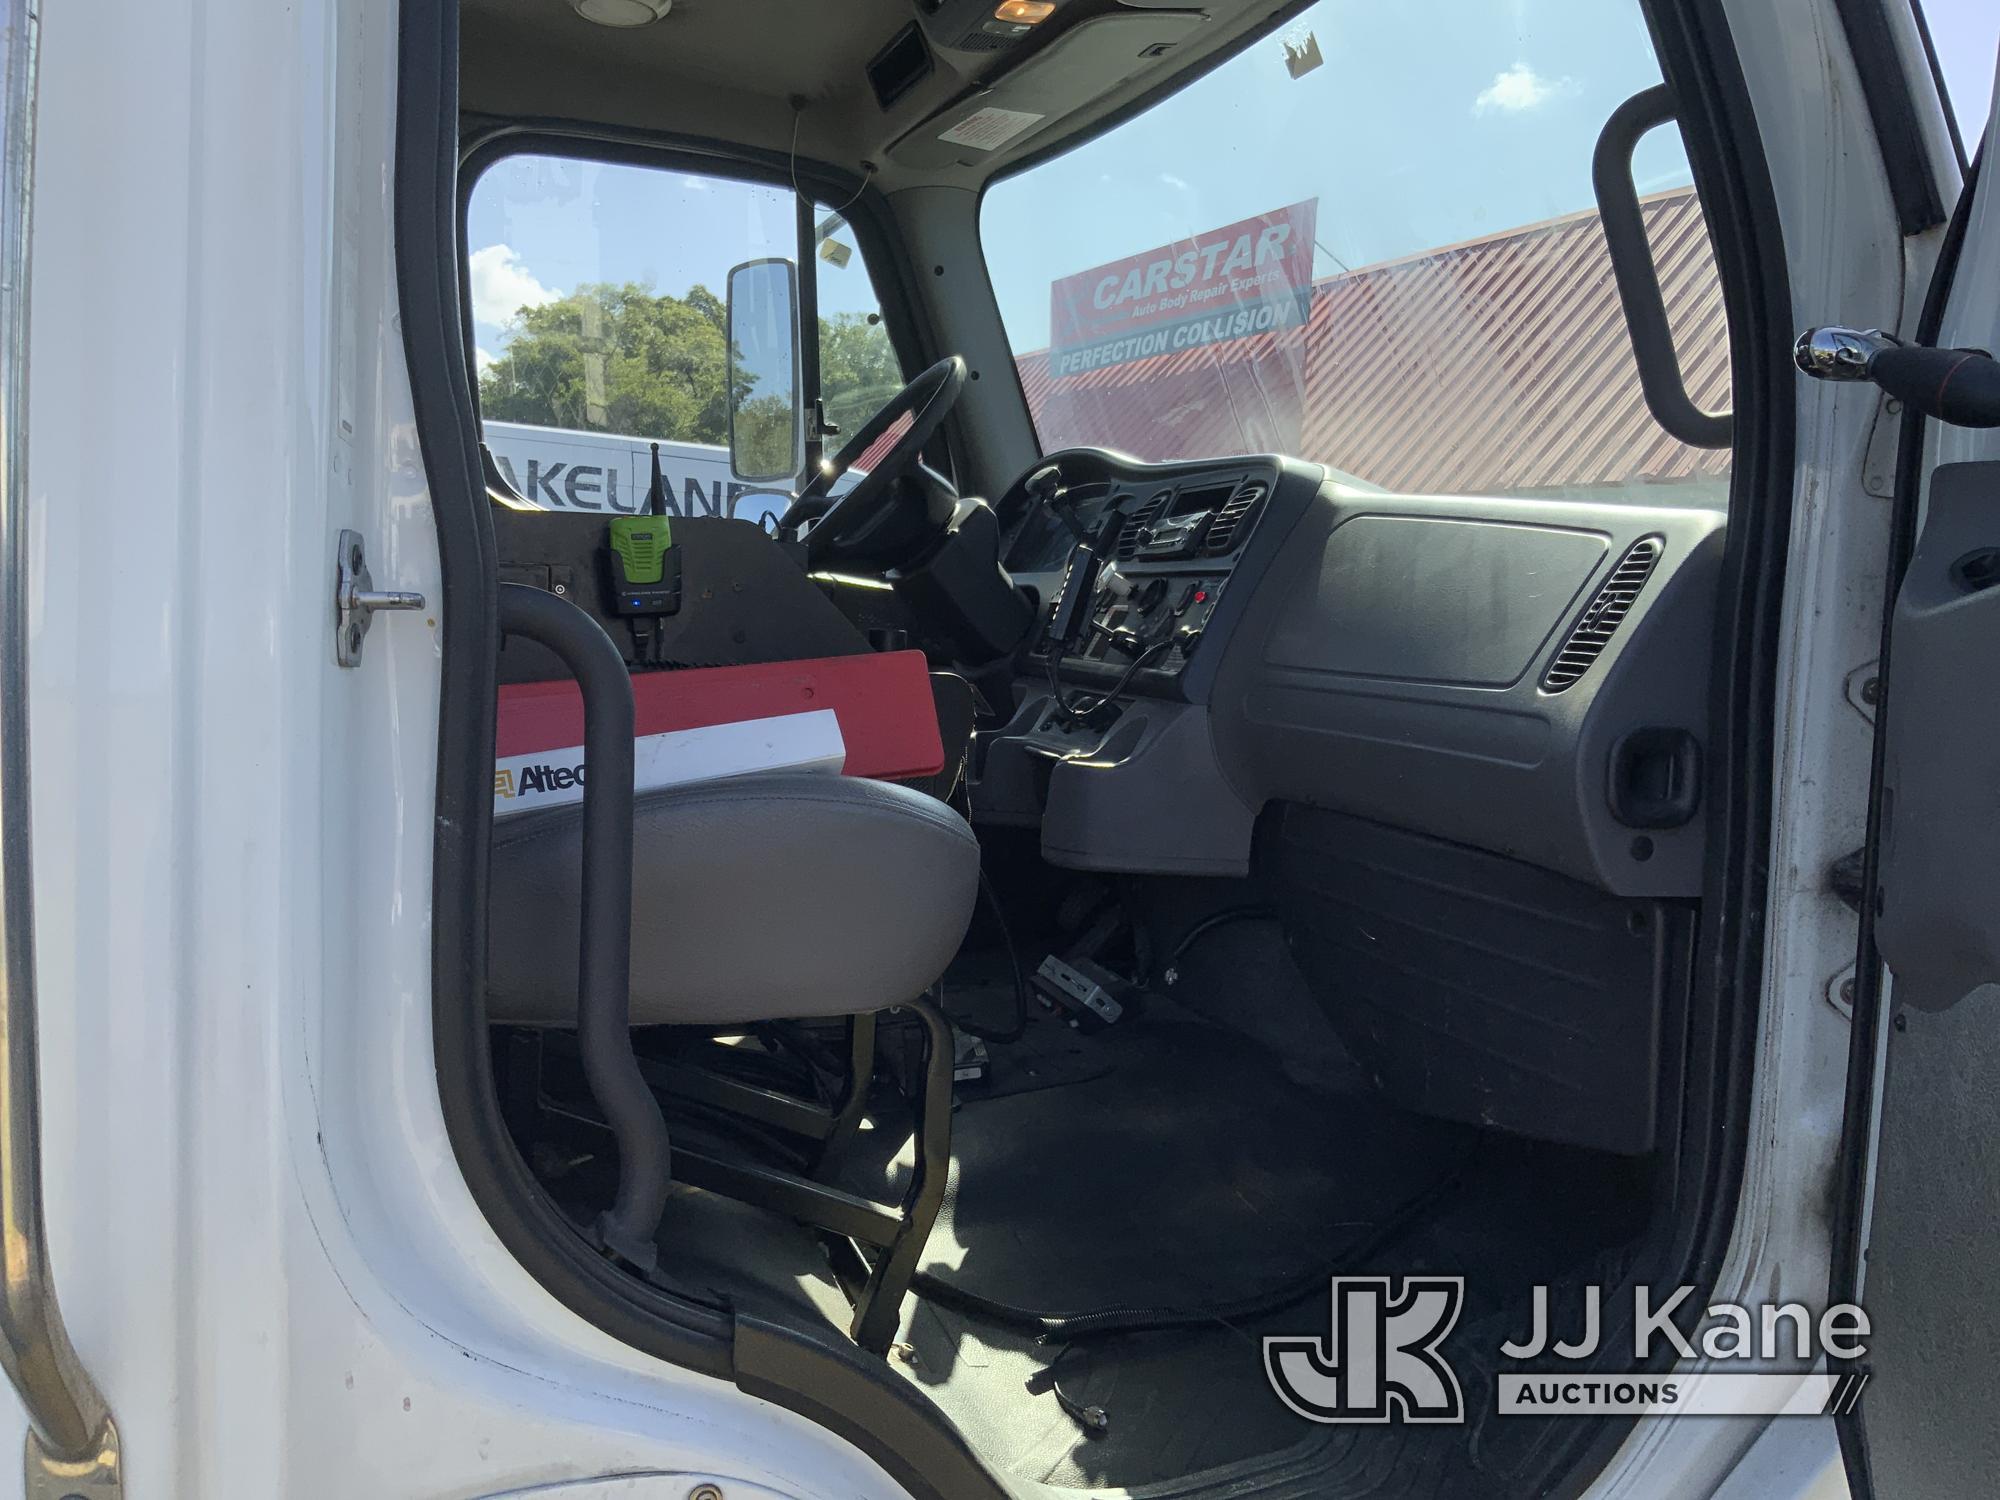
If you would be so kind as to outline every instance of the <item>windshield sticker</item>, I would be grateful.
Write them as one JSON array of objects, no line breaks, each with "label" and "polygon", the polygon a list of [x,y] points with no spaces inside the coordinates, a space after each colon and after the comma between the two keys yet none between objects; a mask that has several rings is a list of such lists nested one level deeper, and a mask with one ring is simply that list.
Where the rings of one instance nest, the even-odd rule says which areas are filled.
[{"label": "windshield sticker", "polygon": [[966,146],[982,151],[992,151],[1012,140],[1045,118],[1044,114],[989,107],[977,111],[939,135],[938,139],[948,143]]}]

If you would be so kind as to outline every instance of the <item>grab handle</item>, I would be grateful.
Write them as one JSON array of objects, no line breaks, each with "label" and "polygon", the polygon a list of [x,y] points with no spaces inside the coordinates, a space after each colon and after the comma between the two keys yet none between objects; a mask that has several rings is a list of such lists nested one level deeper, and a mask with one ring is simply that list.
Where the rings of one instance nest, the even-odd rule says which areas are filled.
[{"label": "grab handle", "polygon": [[1676,119],[1671,91],[1662,83],[1638,93],[1615,109],[1602,130],[1593,155],[1592,178],[1602,226],[1646,404],[1660,427],[1682,442],[1696,447],[1727,448],[1733,441],[1733,414],[1711,414],[1698,408],[1687,393],[1632,172],[1633,153],[1639,139],[1652,129]]},{"label": "grab handle", "polygon": [[31,0],[6,0],[0,11],[0,704],[0,874],[0,1101],[0,1235],[6,1246],[0,1273],[0,1359],[29,1419],[24,1469],[29,1493],[80,1494],[111,1500],[123,1493],[119,1437],[110,1410],[72,1345],[52,1280],[44,1211],[37,1029],[38,1016],[29,781],[27,383],[29,248],[38,21]]},{"label": "grab handle", "polygon": [[618,1189],[613,1205],[595,1226],[601,1245],[648,1273],[657,1261],[656,1235],[669,1189],[671,1159],[668,1133],[659,1106],[641,1073],[630,1035],[630,938],[633,889],[635,712],[630,678],[620,651],[591,616],[563,598],[526,585],[502,583],[498,602],[501,631],[529,638],[555,652],[578,682],[584,705],[586,774],[582,808],[582,862],[577,1041],[589,1089],[618,1145]]}]

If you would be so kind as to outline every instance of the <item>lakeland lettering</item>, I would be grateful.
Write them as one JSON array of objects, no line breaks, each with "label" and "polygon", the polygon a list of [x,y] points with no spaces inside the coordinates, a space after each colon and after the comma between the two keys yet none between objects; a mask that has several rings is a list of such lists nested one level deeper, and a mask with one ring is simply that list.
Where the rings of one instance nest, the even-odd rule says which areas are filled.
[{"label": "lakeland lettering", "polygon": [[[510,485],[538,507],[637,514],[647,499],[643,491],[635,495],[622,493],[618,467],[527,459],[524,476],[507,455],[495,454],[495,461]],[[706,490],[699,479],[691,475],[684,477],[678,497],[669,476],[667,503],[668,514],[678,517],[713,516],[734,518],[740,498],[754,490],[744,481],[715,479]]]}]

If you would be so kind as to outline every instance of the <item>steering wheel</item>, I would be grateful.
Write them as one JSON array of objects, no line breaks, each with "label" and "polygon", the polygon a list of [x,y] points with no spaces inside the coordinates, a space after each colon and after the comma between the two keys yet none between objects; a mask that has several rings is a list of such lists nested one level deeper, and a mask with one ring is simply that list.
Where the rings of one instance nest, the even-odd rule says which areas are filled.
[{"label": "steering wheel", "polygon": [[[954,405],[967,378],[965,359],[953,354],[916,376],[851,436],[831,459],[825,461],[779,520],[780,529],[794,529],[806,520],[818,519],[806,538],[810,563],[817,568],[847,558],[864,558],[872,529],[890,510],[897,480],[917,465],[922,448],[934,435]],[[877,441],[907,415],[910,426],[854,486],[839,497],[829,496],[830,487],[860,460]]]}]

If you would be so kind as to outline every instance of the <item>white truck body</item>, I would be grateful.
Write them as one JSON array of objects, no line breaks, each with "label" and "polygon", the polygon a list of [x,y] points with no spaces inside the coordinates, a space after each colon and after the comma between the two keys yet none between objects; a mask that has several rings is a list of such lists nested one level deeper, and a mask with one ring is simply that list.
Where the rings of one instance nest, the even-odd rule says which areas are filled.
[{"label": "white truck body", "polygon": [[[644,509],[651,483],[653,439],[497,421],[484,423],[485,440],[502,472],[519,493],[540,509],[632,515]],[[739,478],[733,471],[726,447],[662,441],[657,443],[669,515],[731,517],[761,522],[781,513],[792,497],[783,489]],[[854,482],[845,475],[837,491]]]}]

